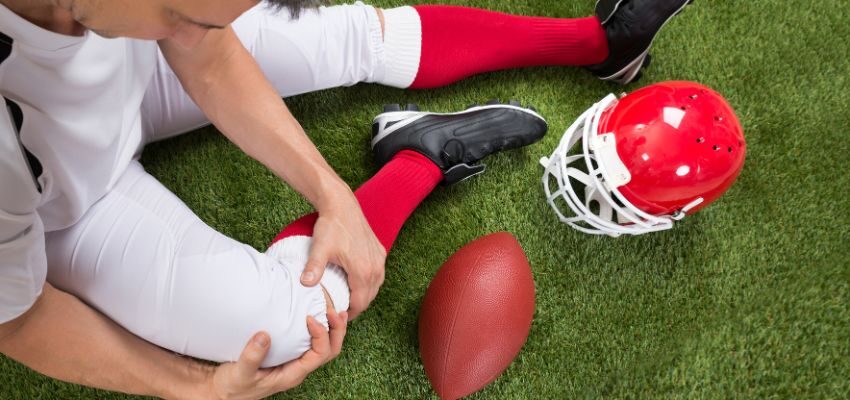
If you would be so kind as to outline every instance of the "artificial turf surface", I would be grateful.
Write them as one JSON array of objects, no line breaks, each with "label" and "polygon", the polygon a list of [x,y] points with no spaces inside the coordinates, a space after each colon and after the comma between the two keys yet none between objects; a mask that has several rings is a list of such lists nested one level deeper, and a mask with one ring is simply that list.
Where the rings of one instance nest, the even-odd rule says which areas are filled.
[{"label": "artificial turf surface", "polygon": [[[845,0],[699,0],[669,24],[654,45],[655,61],[641,82],[624,88],[629,91],[655,81],[682,79],[700,81],[723,93],[738,112],[748,140],[748,159],[738,182],[721,200],[667,232],[615,239],[586,236],[558,223],[544,201],[537,158],[550,153],[571,121],[607,92],[624,90],[599,81],[578,68],[543,68],[487,74],[439,90],[405,91],[372,85],[335,89],[286,100],[329,163],[355,188],[376,171],[368,147],[371,120],[384,103],[417,102],[426,110],[449,111],[492,98],[515,98],[534,105],[550,120],[550,134],[537,145],[488,158],[489,173],[466,183],[437,190],[409,220],[388,259],[386,284],[370,310],[350,326],[343,354],[282,398],[427,398],[433,396],[417,352],[417,311],[426,287],[444,260],[465,243],[487,233],[506,229],[516,235],[530,258],[537,290],[537,307],[530,338],[518,358],[500,379],[472,398],[850,398],[850,195],[847,169],[850,117],[848,42],[850,21]],[[213,227],[261,250],[286,223],[311,210],[308,203],[210,127],[148,148],[143,160],[147,168]],[[0,356],[0,398],[122,398],[118,395],[51,380]],[[591,0],[466,1],[445,2],[529,15],[576,17],[592,13]],[[401,1],[375,1],[380,6],[401,5]]]}]

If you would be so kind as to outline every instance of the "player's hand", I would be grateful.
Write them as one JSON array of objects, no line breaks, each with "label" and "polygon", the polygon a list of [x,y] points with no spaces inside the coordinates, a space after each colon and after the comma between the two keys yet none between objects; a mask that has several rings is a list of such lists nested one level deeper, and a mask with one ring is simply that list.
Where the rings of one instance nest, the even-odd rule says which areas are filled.
[{"label": "player's hand", "polygon": [[328,317],[330,328],[329,333],[321,324],[311,317],[306,320],[311,337],[311,349],[300,358],[275,368],[260,369],[260,365],[265,358],[271,345],[269,335],[263,332],[256,334],[248,343],[237,362],[224,364],[216,368],[209,382],[207,398],[227,400],[248,400],[259,399],[297,387],[310,373],[339,355],[342,347],[348,317],[346,311],[338,314],[329,308]]},{"label": "player's hand", "polygon": [[319,216],[314,226],[310,255],[301,278],[302,285],[311,286],[318,284],[328,262],[338,265],[346,271],[349,287],[351,292],[349,314],[352,319],[367,309],[376,296],[384,281],[385,269],[386,251],[370,227],[355,197],[350,194],[332,206],[319,210]]}]

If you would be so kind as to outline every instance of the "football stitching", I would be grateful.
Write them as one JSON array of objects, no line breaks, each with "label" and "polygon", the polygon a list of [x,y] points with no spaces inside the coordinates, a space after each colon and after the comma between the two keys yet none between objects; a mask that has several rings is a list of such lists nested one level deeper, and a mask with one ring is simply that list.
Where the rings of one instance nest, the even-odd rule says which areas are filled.
[{"label": "football stitching", "polygon": [[[450,340],[444,358],[440,380],[441,386],[445,385],[445,381],[446,367],[453,342],[453,332],[457,319],[457,317],[462,307],[458,306],[455,311],[448,334],[449,334]],[[482,255],[480,252],[476,257],[473,264],[474,266],[469,272],[463,281],[462,280],[463,288],[459,299],[462,303],[467,287],[467,283],[469,278],[478,267]]]}]

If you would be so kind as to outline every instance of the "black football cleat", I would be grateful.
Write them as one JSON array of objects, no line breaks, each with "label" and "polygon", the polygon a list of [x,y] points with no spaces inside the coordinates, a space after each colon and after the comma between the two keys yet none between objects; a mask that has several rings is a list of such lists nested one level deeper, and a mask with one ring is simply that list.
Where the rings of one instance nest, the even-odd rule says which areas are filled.
[{"label": "black football cleat", "polygon": [[649,65],[649,51],[653,41],[663,26],[694,0],[597,0],[596,13],[606,32],[609,50],[609,56],[604,62],[586,67],[595,75],[602,80],[615,82],[624,85],[639,79],[641,68]]},{"label": "black football cleat", "polygon": [[399,105],[386,105],[383,113],[374,118],[372,146],[377,164],[382,167],[399,151],[412,150],[429,158],[444,172],[444,184],[452,184],[469,178],[485,171],[485,165],[476,163],[488,155],[504,150],[522,147],[542,139],[548,129],[545,119],[531,107],[525,108],[517,101],[512,100],[507,104],[502,104],[498,100],[482,105],[475,104],[463,111],[452,113],[422,112],[412,103],[403,111]]}]

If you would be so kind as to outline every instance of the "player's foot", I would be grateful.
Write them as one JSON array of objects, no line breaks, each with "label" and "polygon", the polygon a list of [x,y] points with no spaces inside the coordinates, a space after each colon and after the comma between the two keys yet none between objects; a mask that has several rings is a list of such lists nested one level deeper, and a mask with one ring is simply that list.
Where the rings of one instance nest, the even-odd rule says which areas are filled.
[{"label": "player's foot", "polygon": [[649,65],[650,60],[649,51],[654,39],[663,26],[693,0],[597,0],[596,13],[606,32],[609,50],[609,56],[604,62],[587,67],[596,76],[603,80],[615,82],[623,85],[639,79],[641,68]]},{"label": "player's foot", "polygon": [[484,105],[474,105],[466,110],[454,113],[443,113],[421,112],[415,104],[409,104],[405,111],[397,104],[384,106],[384,112],[374,119],[372,146],[377,163],[382,166],[401,150],[413,150],[426,156],[443,171],[445,184],[452,184],[484,172],[486,166],[476,163],[483,158],[495,152],[529,145],[541,139],[549,129],[546,121],[531,107],[525,108],[517,101],[512,100],[507,104],[502,104],[496,99]]}]

